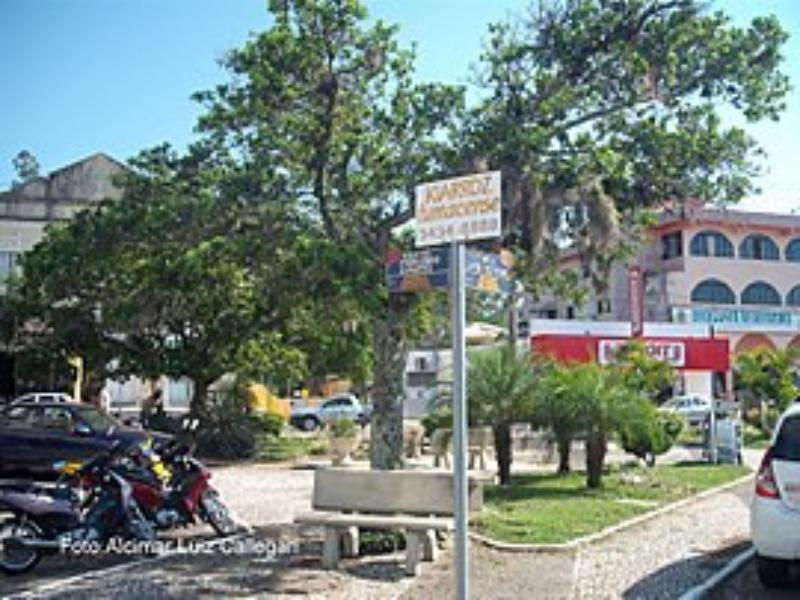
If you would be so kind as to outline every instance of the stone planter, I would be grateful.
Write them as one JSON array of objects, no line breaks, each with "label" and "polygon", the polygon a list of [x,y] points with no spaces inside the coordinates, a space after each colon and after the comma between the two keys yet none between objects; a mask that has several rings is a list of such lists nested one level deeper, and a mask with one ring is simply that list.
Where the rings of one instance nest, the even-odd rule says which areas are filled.
[{"label": "stone planter", "polygon": [[350,454],[357,449],[360,443],[360,433],[356,431],[353,435],[341,437],[330,435],[329,440],[330,449],[333,456],[332,462],[334,466],[340,466],[351,462]]}]

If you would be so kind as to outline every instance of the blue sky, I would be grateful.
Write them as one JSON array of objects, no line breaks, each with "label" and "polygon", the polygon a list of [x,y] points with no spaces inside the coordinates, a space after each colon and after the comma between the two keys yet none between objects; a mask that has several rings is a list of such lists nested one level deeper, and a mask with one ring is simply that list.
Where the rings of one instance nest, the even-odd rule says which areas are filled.
[{"label": "blue sky", "polygon": [[[100,150],[122,160],[164,140],[182,148],[190,140],[199,109],[188,97],[195,90],[206,89],[228,78],[216,63],[226,50],[242,44],[251,32],[263,29],[269,21],[262,0],[1,0],[0,5],[0,72],[3,81],[0,93],[0,190],[8,187],[15,174],[10,161],[23,147],[35,153],[45,173]],[[419,75],[421,79],[466,83],[470,64],[477,63],[489,23],[525,8],[521,0],[372,0],[367,2],[371,16],[400,24],[403,43],[417,43]],[[744,208],[777,211],[800,209],[800,92],[795,90],[788,100],[788,109],[780,123],[766,123],[748,128],[768,153],[768,174],[755,182],[764,192],[743,202]],[[785,50],[786,68],[795,87],[800,87],[800,3],[795,0],[716,0],[713,5],[733,15],[736,22],[742,25],[758,14],[777,14],[792,37]]]}]

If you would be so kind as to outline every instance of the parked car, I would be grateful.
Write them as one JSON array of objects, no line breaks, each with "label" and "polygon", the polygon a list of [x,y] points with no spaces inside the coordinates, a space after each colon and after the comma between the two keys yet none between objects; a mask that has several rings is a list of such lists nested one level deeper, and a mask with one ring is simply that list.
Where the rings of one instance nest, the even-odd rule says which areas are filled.
[{"label": "parked car", "polygon": [[661,409],[675,412],[686,419],[691,424],[700,424],[707,416],[711,410],[711,399],[697,395],[675,396],[661,405]]},{"label": "parked car", "polygon": [[10,405],[0,412],[0,470],[20,472],[27,474],[51,474],[55,472],[54,463],[61,461],[72,461],[83,462],[112,446],[117,440],[126,445],[143,442],[148,436],[153,436],[163,443],[169,437],[126,427],[93,406],[76,403],[52,402],[23,402]]},{"label": "parked car", "polygon": [[788,583],[790,563],[800,558],[800,404],[793,404],[781,415],[774,430],[770,446],[766,451],[755,479],[755,492],[751,506],[751,534],[756,553],[757,572],[760,580],[765,587],[778,587]]},{"label": "parked car", "polygon": [[73,402],[73,398],[67,394],[59,392],[35,392],[25,394],[15,399],[11,404],[26,403],[58,403]]},{"label": "parked car", "polygon": [[293,408],[290,418],[290,423],[296,427],[308,431],[312,431],[326,424],[339,419],[350,419],[357,422],[363,426],[367,424],[371,417],[371,407],[362,404],[356,396],[348,393],[335,395],[323,400],[317,407],[303,407]]}]

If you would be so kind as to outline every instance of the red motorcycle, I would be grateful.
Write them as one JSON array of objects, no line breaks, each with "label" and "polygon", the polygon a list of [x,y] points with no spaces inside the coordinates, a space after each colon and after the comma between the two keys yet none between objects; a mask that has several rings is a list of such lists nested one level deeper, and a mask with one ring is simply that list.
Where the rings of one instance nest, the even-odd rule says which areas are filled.
[{"label": "red motorcycle", "polygon": [[210,484],[211,472],[198,460],[191,455],[191,447],[175,438],[155,450],[150,442],[136,449],[135,458],[128,460],[122,472],[132,488],[132,494],[145,516],[159,529],[171,529],[196,523],[198,518],[208,523],[219,536],[231,535],[240,528],[221,499],[219,493]]}]

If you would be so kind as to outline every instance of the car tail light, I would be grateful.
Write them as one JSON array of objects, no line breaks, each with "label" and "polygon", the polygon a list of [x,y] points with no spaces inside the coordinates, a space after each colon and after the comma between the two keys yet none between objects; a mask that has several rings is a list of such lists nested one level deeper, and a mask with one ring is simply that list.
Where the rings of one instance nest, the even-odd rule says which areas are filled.
[{"label": "car tail light", "polygon": [[772,450],[770,447],[764,455],[755,480],[755,492],[758,497],[777,499],[780,498],[780,493],[775,480],[774,471],[772,465]]}]

